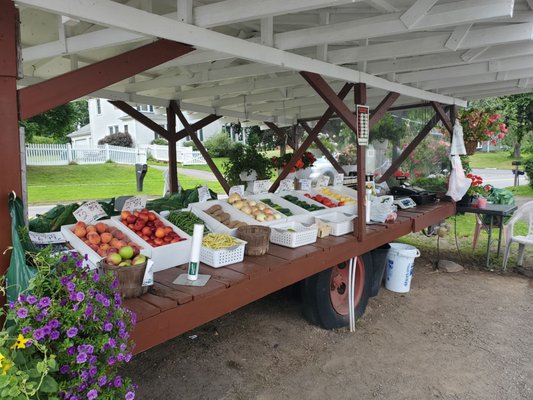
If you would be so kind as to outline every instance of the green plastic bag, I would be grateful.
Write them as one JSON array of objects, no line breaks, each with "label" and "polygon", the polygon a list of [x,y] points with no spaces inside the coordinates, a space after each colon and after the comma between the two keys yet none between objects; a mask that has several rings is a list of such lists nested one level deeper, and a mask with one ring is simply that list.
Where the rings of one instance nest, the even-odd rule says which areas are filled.
[{"label": "green plastic bag", "polygon": [[26,240],[26,246],[20,236],[20,230],[25,228],[23,213],[23,204],[20,198],[16,196],[14,192],[9,194],[8,206],[12,223],[12,250],[9,267],[6,276],[6,288],[8,301],[15,301],[20,293],[24,291],[28,288],[28,284],[31,278],[35,277],[36,271],[32,266],[27,265],[26,258],[26,250],[29,250],[30,243]]}]

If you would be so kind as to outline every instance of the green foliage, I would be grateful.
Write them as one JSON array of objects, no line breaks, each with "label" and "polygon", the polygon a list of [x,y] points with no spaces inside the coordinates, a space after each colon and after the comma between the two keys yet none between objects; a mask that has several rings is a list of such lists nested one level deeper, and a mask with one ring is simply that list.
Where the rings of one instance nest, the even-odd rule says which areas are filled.
[{"label": "green foliage", "polygon": [[402,137],[406,135],[406,127],[402,120],[398,123],[392,115],[387,113],[370,131],[369,141],[378,140],[389,140],[394,143],[398,143]]},{"label": "green foliage", "polygon": [[[337,146],[329,136],[329,135],[323,133],[319,133],[318,137],[322,143],[330,153],[334,152]],[[314,141],[309,147],[309,149],[314,150],[318,150],[318,148]]]},{"label": "green foliage", "polygon": [[[447,169],[448,165],[448,157],[449,143],[431,138],[431,136],[422,141],[411,154],[407,158],[402,165],[402,169],[410,173],[411,175],[416,177],[436,173],[440,173],[443,169]],[[408,145],[406,144],[404,148]]]},{"label": "green foliage", "polygon": [[66,135],[75,131],[78,125],[82,126],[89,123],[88,107],[86,99],[65,104],[31,118],[22,122],[21,125],[25,127],[25,135],[27,143],[36,143],[32,141],[33,136],[40,136],[51,137],[60,142],[65,143],[68,139]]},{"label": "green foliage", "polygon": [[212,157],[228,157],[232,149],[235,145],[229,137],[227,133],[223,132],[211,137],[204,141],[204,145],[207,150]]},{"label": "green foliage", "polygon": [[97,144],[102,145],[107,144],[117,146],[133,148],[134,144],[133,140],[130,134],[126,132],[118,132],[116,133],[110,134],[99,140]]},{"label": "green foliage", "polygon": [[38,144],[62,144],[63,140],[54,137],[46,136],[34,135],[28,140],[31,140],[27,143]]},{"label": "green foliage", "polygon": [[529,179],[529,184],[532,189],[533,187],[533,157],[531,157],[526,160],[524,164],[524,170],[527,175]]},{"label": "green foliage", "polygon": [[239,176],[241,172],[245,172],[249,173],[253,170],[256,170],[258,180],[268,179],[272,176],[271,163],[269,158],[268,158],[262,153],[258,151],[257,147],[250,144],[245,145],[237,144],[230,151],[228,161],[223,164],[224,176],[230,185],[238,185],[243,183]]},{"label": "green foliage", "polygon": [[183,142],[182,146],[183,145],[185,147],[192,147],[193,151],[197,151],[198,150],[196,146],[192,140],[191,141],[187,141]]},{"label": "green foliage", "polygon": [[448,182],[446,177],[442,175],[431,177],[419,177],[409,181],[414,186],[420,187],[432,192],[442,193],[447,191]]},{"label": "green foliage", "polygon": [[168,145],[168,141],[166,139],[162,138],[159,138],[152,140],[151,144],[154,145]]}]

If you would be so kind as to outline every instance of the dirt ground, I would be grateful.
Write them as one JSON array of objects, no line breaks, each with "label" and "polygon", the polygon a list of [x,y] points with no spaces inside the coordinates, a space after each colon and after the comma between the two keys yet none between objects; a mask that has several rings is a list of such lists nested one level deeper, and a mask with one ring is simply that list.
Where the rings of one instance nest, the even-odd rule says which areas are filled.
[{"label": "dirt ground", "polygon": [[301,317],[298,298],[285,291],[270,296],[135,357],[125,371],[139,384],[138,399],[259,399],[263,400],[294,399],[426,399],[471,400],[533,399],[533,281],[517,275],[504,276],[486,272],[468,271],[452,274],[433,272],[428,260],[422,258],[417,261],[411,292],[405,295],[397,294],[382,289],[378,296],[370,301],[366,314],[359,322],[355,334],[346,329],[326,331],[309,324]]}]

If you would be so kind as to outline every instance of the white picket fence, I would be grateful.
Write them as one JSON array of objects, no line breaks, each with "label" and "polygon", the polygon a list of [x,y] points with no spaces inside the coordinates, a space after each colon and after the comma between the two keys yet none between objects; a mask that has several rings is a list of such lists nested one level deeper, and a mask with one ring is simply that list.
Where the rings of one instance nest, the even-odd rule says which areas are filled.
[{"label": "white picket fence", "polygon": [[[168,161],[168,146],[153,145],[141,146],[134,148],[107,145],[87,146],[73,146],[69,144],[26,144],[26,165],[66,165],[70,163],[83,164],[100,164],[110,161],[121,164],[127,164],[132,165],[138,163],[146,163],[147,156],[150,155],[157,160]],[[206,163],[200,152],[194,151],[189,147],[177,147],[177,161],[185,165],[205,165]]]}]

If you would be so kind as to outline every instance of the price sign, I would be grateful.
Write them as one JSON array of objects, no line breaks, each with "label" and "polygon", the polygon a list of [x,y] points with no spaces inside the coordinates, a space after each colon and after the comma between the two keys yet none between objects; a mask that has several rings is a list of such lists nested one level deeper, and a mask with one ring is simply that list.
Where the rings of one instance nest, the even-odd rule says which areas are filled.
[{"label": "price sign", "polygon": [[147,260],[147,265],[145,269],[145,273],[143,277],[142,287],[143,286],[150,286],[154,284],[154,280],[153,277],[154,273],[153,270],[153,266],[154,262],[150,259]]},{"label": "price sign", "polygon": [[122,208],[122,211],[134,211],[143,209],[146,207],[147,197],[148,196],[132,196],[132,197],[126,200]]},{"label": "price sign", "polygon": [[44,244],[42,245],[50,244],[63,243],[67,241],[60,232],[40,233],[30,231],[29,234],[30,240],[35,244]]},{"label": "price sign", "polygon": [[328,186],[330,179],[330,177],[328,176],[320,176],[318,179],[317,183],[317,187],[321,188],[326,187]]},{"label": "price sign", "polygon": [[73,214],[77,221],[85,222],[87,224],[91,224],[101,218],[107,216],[106,212],[103,209],[100,204],[96,201],[92,200],[85,203],[80,206],[77,210],[73,212]]},{"label": "price sign", "polygon": [[253,184],[252,191],[254,194],[265,193],[267,192],[271,185],[271,182],[268,180],[255,180]]},{"label": "price sign", "polygon": [[336,174],[334,180],[334,186],[339,186],[343,185],[344,179],[344,174]]},{"label": "price sign", "polygon": [[236,193],[240,195],[238,196],[244,197],[244,193],[245,187],[244,185],[235,185],[237,186],[232,186],[229,191],[229,195]]},{"label": "price sign", "polygon": [[280,181],[279,190],[280,192],[289,191],[294,191],[294,179],[285,179]]},{"label": "price sign", "polygon": [[205,185],[198,188],[199,200],[199,202],[205,202],[209,200],[211,200],[211,195],[207,186]]},{"label": "price sign", "polygon": [[311,179],[300,179],[299,182],[300,186],[300,190],[305,191],[311,190],[312,186],[311,185],[312,182]]}]

